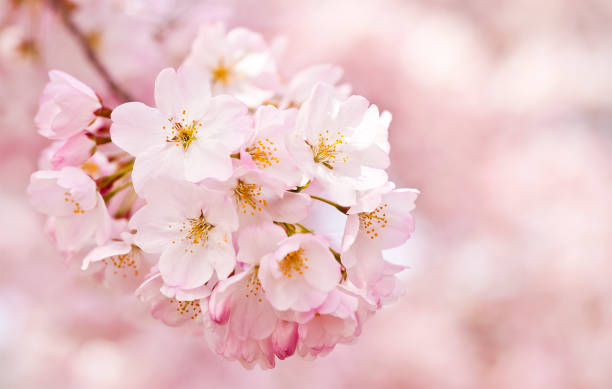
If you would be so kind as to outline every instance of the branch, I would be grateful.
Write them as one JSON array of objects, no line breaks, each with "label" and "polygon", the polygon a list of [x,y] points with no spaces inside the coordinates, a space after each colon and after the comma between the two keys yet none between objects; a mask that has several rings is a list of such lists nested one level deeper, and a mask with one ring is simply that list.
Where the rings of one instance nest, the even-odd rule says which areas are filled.
[{"label": "branch", "polygon": [[134,99],[115,82],[106,68],[101,62],[91,46],[89,44],[86,37],[76,24],[72,20],[70,17],[70,7],[65,4],[63,0],[51,0],[51,4],[58,12],[63,23],[68,30],[77,41],[86,55],[89,61],[97,71],[114,94],[123,101],[134,101]]}]

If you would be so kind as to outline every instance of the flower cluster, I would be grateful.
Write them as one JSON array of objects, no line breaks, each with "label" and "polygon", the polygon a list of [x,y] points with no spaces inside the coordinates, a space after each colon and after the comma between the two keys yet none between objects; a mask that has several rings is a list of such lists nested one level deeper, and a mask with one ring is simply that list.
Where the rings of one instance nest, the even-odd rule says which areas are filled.
[{"label": "flower cluster", "polygon": [[276,360],[296,354],[311,358],[328,353],[336,344],[350,342],[360,334],[364,321],[385,303],[401,294],[402,285],[396,275],[405,267],[386,261],[382,251],[402,245],[415,229],[412,213],[418,190],[396,189],[384,170],[389,166],[388,126],[392,117],[361,96],[351,95],[348,85],[339,85],[342,69],[328,65],[313,66],[287,79],[279,75],[276,52],[260,35],[240,27],[227,32],[221,24],[203,26],[181,68],[161,70],[155,81],[154,108],[139,102],[127,102],[110,110],[92,89],[64,72],[52,71],[35,120],[40,134],[55,141],[41,156],[41,170],[33,173],[28,191],[33,207],[49,216],[47,229],[65,256],[83,261],[82,268],[111,287],[134,293],[150,305],[153,316],[170,325],[186,325],[202,331],[214,352],[249,366],[273,367]]}]

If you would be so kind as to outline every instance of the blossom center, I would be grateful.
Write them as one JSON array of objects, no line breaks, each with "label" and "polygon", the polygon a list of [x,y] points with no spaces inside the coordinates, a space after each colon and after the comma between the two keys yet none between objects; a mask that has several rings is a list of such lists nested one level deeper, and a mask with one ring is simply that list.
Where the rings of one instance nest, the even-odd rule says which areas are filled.
[{"label": "blossom center", "polygon": [[[199,121],[193,120],[188,124],[185,114],[186,116],[186,110],[183,110],[181,119],[176,121],[174,117],[169,118],[170,126],[170,133],[166,135],[166,141],[175,143],[177,147],[181,146],[186,151],[192,142],[196,140],[199,130],[202,125]],[[162,129],[167,131],[167,126],[163,126]]]},{"label": "blossom center", "polygon": [[258,277],[258,271],[254,270],[253,272],[246,277],[245,290],[245,298],[249,298],[251,296],[257,299],[258,302],[262,302],[262,298],[259,293],[263,293],[263,288]]},{"label": "blossom center", "polygon": [[64,198],[65,202],[70,202],[74,208],[73,211],[74,214],[84,214],[85,212],[81,207],[80,203],[79,202],[72,199],[72,196],[70,192],[64,192]]},{"label": "blossom center", "polygon": [[279,159],[272,154],[277,151],[277,146],[276,148],[275,143],[267,138],[263,140],[259,140],[246,149],[257,166],[261,168],[267,168],[275,164],[279,164]]},{"label": "blossom center", "polygon": [[388,224],[387,215],[385,212],[385,208],[387,208],[389,204],[385,203],[380,205],[374,210],[372,212],[366,213],[365,212],[359,213],[360,228],[364,230],[366,234],[371,238],[369,239],[374,239],[379,236],[379,229],[386,228],[387,224]]},{"label": "blossom center", "polygon": [[251,216],[254,216],[255,211],[261,212],[263,207],[267,206],[266,200],[261,198],[262,194],[262,187],[255,184],[251,184],[247,183],[242,180],[238,180],[237,184],[233,191],[237,202],[243,214],[250,212]]},{"label": "blossom center", "polygon": [[309,260],[303,255],[305,249],[301,248],[288,254],[281,260],[279,264],[279,268],[283,275],[289,278],[296,274],[303,274],[303,270],[308,269],[308,265],[305,263]]},{"label": "blossom center", "polygon": [[114,269],[112,273],[116,275],[122,272],[122,277],[127,278],[129,272],[133,271],[133,276],[138,276],[139,272],[138,266],[133,256],[133,248],[129,253],[113,256],[102,261],[106,265],[112,266]]},{"label": "blossom center", "polygon": [[181,316],[186,315],[190,317],[190,319],[195,320],[202,312],[199,300],[187,301],[183,301],[172,299],[168,300],[172,304],[176,304],[176,310]]},{"label": "blossom center", "polygon": [[341,144],[347,144],[341,131],[337,131],[335,135],[330,135],[329,130],[325,130],[319,134],[316,145],[311,144],[307,142],[311,149],[313,154],[313,159],[315,163],[319,163],[330,169],[334,169],[333,165],[339,162],[345,162],[348,160],[348,156],[342,151]]},{"label": "blossom center", "polygon": [[232,67],[225,64],[223,59],[221,59],[216,67],[211,70],[212,75],[212,79],[214,83],[220,83],[226,85],[230,83],[232,72]]},{"label": "blossom center", "polygon": [[[186,232],[186,234],[182,239],[181,237],[181,242],[186,242],[193,245],[200,245],[204,246],[207,242],[209,237],[209,233],[215,226],[207,222],[203,214],[198,217],[194,218],[189,218],[182,222],[181,226],[179,228],[179,232]],[[176,241],[172,241],[173,244],[176,244]],[[171,224],[168,228],[172,228]]]}]

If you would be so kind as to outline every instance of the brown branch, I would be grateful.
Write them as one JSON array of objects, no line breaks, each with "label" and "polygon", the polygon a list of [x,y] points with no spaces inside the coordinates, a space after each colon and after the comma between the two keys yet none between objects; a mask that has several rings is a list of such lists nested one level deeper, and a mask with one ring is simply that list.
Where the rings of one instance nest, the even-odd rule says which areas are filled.
[{"label": "brown branch", "polygon": [[57,11],[60,16],[63,23],[68,30],[78,42],[85,54],[88,60],[97,71],[111,90],[116,96],[124,101],[133,101],[134,99],[114,81],[112,77],[106,68],[101,62],[83,33],[70,17],[71,7],[65,3],[65,0],[51,0],[51,4]]}]

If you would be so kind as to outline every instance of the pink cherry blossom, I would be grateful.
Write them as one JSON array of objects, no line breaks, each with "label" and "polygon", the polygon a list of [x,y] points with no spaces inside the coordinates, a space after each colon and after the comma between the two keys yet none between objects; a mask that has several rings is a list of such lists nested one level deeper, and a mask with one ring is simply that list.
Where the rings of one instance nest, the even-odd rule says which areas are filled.
[{"label": "pink cherry blossom", "polygon": [[261,35],[244,28],[236,28],[226,32],[224,24],[210,24],[202,27],[192,47],[192,51],[184,63],[193,65],[203,72],[211,82],[213,95],[228,94],[236,97],[250,107],[256,107],[273,96],[278,86],[279,81],[273,52],[268,46]]},{"label": "pink cherry blossom", "polygon": [[298,116],[295,131],[288,136],[288,144],[298,164],[309,178],[313,179],[321,188],[325,197],[342,205],[349,206],[355,203],[358,191],[374,188],[383,185],[387,178],[385,170],[389,163],[386,135],[391,115],[384,113],[380,115],[377,107],[370,104],[365,98],[358,96],[351,96],[343,102],[336,97],[333,87],[326,84],[316,84],[310,97],[301,107]]},{"label": "pink cherry blossom", "polygon": [[325,355],[331,351],[337,343],[347,343],[355,339],[359,334],[361,330],[361,325],[358,314],[359,302],[358,297],[339,290],[333,290],[319,307],[302,315],[298,329],[299,339],[297,350],[298,354],[304,357],[313,357]]},{"label": "pink cherry blossom", "polygon": [[340,267],[325,242],[311,234],[296,234],[278,242],[278,249],[261,258],[259,273],[259,277],[271,304],[278,310],[292,309],[298,311],[307,311],[319,305],[325,300],[327,293],[334,289],[340,281],[341,276]]},{"label": "pink cherry blossom", "polygon": [[100,100],[91,88],[68,74],[57,70],[49,71],[50,82],[45,87],[39,102],[39,110],[35,118],[35,122],[41,135],[51,139],[66,139],[86,129],[96,118],[94,112],[102,107]]},{"label": "pink cherry blossom", "polygon": [[300,185],[302,181],[302,176],[300,171],[285,145],[285,139],[289,131],[294,128],[297,111],[293,109],[285,110],[280,110],[272,106],[260,106],[254,114],[254,131],[252,136],[241,149],[240,159],[250,168],[260,170],[266,174],[285,183],[288,188]]},{"label": "pink cherry blossom", "polygon": [[147,253],[160,254],[159,269],[164,283],[169,286],[190,289],[201,287],[216,273],[218,279],[224,279],[232,272],[235,262],[235,253],[232,243],[232,232],[237,229],[237,216],[229,198],[220,193],[187,182],[163,180],[150,183],[144,192],[147,204],[136,212],[130,221],[130,228],[138,230],[133,240]]},{"label": "pink cherry blossom", "polygon": [[159,177],[169,177],[195,182],[211,177],[222,180],[229,178],[233,172],[230,154],[238,150],[250,133],[252,124],[247,114],[247,107],[232,97],[223,95],[211,97],[208,81],[192,67],[184,66],[176,72],[170,68],[165,69],[158,75],[155,85],[155,99],[157,108],[152,108],[137,102],[126,103],[114,109],[112,116],[111,136],[114,143],[136,157],[132,178],[137,193],[147,181]]},{"label": "pink cherry blossom", "polygon": [[32,174],[28,191],[31,203],[35,209],[53,218],[54,233],[58,248],[64,251],[74,252],[92,243],[103,244],[108,239],[110,232],[110,219],[102,196],[97,192],[95,182],[80,169],[73,167],[66,167],[59,171],[42,170]]},{"label": "pink cherry blossom", "polygon": [[414,231],[414,219],[411,213],[415,207],[414,203],[419,193],[413,189],[393,189],[392,183],[382,187],[363,194],[357,204],[349,209],[342,245],[342,261],[347,269],[348,278],[359,288],[366,287],[369,299],[377,304],[383,299],[391,299],[401,293],[402,284],[394,275],[403,270],[404,266],[393,264],[384,259],[382,250],[396,247],[404,243]]},{"label": "pink cherry blossom", "polygon": [[197,288],[189,296],[169,297],[161,293],[161,288],[163,288],[163,282],[159,273],[154,273],[145,280],[135,292],[141,301],[148,303],[152,316],[169,326],[186,326],[194,332],[201,332],[202,322],[206,313],[206,309],[207,299],[210,294],[210,288]]},{"label": "pink cherry blossom", "polygon": [[237,161],[233,176],[226,181],[207,180],[202,182],[204,186],[225,192],[227,196],[233,200],[241,227],[251,224],[275,221],[293,223],[299,222],[307,216],[311,202],[310,197],[304,194],[285,191],[286,187],[284,183],[273,178],[260,171],[249,169]]},{"label": "pink cherry blossom", "polygon": [[103,283],[110,288],[123,292],[132,293],[142,284],[155,261],[155,257],[142,251],[141,249],[133,244],[133,235],[126,231],[127,226],[124,218],[121,222],[115,222],[114,225],[121,224],[119,228],[124,231],[119,233],[118,239],[114,239],[103,245],[95,247],[83,258],[82,270],[87,270],[92,267],[100,273],[100,277]]},{"label": "pink cherry blossom", "polygon": [[[265,368],[274,367],[276,357],[283,359],[293,354],[296,348],[298,338],[297,323],[289,322],[279,319],[276,312],[267,299],[263,288],[258,278],[258,266],[252,266],[244,271],[225,280],[220,282],[214,290],[209,301],[209,313],[210,321],[206,324],[209,331],[208,339],[213,349],[219,354],[229,359],[236,359],[249,368],[256,363]],[[265,246],[265,242],[260,243]]]}]

